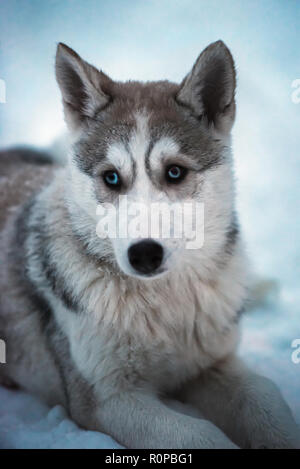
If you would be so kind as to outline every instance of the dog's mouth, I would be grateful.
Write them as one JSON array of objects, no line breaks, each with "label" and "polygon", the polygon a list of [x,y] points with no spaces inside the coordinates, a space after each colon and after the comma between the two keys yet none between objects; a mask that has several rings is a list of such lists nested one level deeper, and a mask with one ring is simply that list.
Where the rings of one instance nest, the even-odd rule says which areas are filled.
[{"label": "dog's mouth", "polygon": [[143,280],[152,280],[160,278],[168,272],[168,270],[166,267],[162,267],[151,273],[143,273],[135,271],[133,271],[129,273],[127,273],[127,275]]}]

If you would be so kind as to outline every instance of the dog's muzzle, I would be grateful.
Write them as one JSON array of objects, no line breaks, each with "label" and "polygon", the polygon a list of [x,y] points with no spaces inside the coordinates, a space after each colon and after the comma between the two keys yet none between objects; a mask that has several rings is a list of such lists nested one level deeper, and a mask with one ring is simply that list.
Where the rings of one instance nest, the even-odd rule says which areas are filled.
[{"label": "dog's muzzle", "polygon": [[139,273],[145,275],[149,275],[153,274],[157,272],[162,263],[164,253],[163,248],[160,244],[152,240],[144,240],[130,246],[128,250],[128,258],[131,266]]}]

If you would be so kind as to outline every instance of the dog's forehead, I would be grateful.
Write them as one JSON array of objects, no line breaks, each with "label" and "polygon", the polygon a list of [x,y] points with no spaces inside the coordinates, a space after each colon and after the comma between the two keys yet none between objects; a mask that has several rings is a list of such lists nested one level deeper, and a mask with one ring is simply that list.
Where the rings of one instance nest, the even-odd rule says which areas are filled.
[{"label": "dog's forehead", "polygon": [[111,136],[127,142],[133,134],[147,135],[153,144],[160,139],[167,137],[174,140],[181,146],[183,151],[198,150],[199,146],[206,147],[211,143],[210,133],[200,119],[193,115],[190,110],[178,103],[176,97],[180,88],[180,85],[165,81],[144,83],[138,82],[117,83],[112,90],[112,103],[108,108],[105,117],[107,126],[113,129],[114,135]]},{"label": "dog's forehead", "polygon": [[176,96],[179,86],[169,82],[153,82],[147,83],[130,82],[119,84],[115,84],[113,89],[109,90],[112,94],[112,100],[105,110],[99,112],[92,124],[90,129],[75,146],[75,152],[77,163],[83,171],[93,174],[95,168],[98,164],[108,160],[118,167],[127,167],[129,171],[134,166],[133,161],[138,165],[148,162],[159,162],[159,156],[163,153],[169,155],[180,151],[194,158],[198,158],[200,153],[209,154],[211,150],[211,140],[202,129],[198,120],[188,117],[185,111],[176,101]]},{"label": "dog's forehead", "polygon": [[[139,165],[155,149],[157,153],[164,150],[169,151],[171,147],[175,150],[175,143],[174,138],[168,137],[164,134],[168,133],[168,126],[174,125],[179,122],[178,108],[176,104],[175,98],[179,88],[177,84],[166,81],[144,83],[138,82],[117,83],[111,91],[114,102],[114,106],[111,107],[111,118],[114,118],[117,129],[120,121],[127,124],[122,128],[124,134],[119,136],[119,142],[110,144],[111,149],[118,146],[119,152],[119,160],[124,160],[126,154],[128,159],[135,160]],[[109,149],[108,156],[115,158],[115,152]],[[123,149],[121,158],[121,148]]]},{"label": "dog's forehead", "polygon": [[165,80],[167,81],[147,82],[145,83],[141,82],[129,81],[124,83],[116,82],[114,83],[109,91],[111,94],[113,100],[129,104],[131,108],[132,108],[136,111],[147,106],[148,110],[168,107],[179,91],[179,85]]},{"label": "dog's forehead", "polygon": [[160,155],[166,156],[175,155],[179,152],[179,145],[173,137],[164,134],[154,137],[150,126],[151,114],[147,113],[147,108],[134,114],[135,123],[128,135],[126,139],[121,139],[117,141],[112,141],[108,146],[106,154],[108,161],[115,167],[126,172],[130,172],[133,167],[137,168],[147,166],[159,166],[160,162]]}]

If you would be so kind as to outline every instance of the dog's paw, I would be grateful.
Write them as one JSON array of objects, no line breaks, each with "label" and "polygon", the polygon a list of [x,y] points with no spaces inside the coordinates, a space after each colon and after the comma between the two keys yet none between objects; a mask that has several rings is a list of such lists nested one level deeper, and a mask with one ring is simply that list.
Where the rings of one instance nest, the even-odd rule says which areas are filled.
[{"label": "dog's paw", "polygon": [[249,384],[248,392],[248,405],[244,416],[244,424],[248,431],[248,447],[258,449],[300,449],[300,430],[292,414],[291,410],[287,404],[278,388],[270,379],[259,376],[256,381]]},{"label": "dog's paw", "polygon": [[217,427],[212,423],[206,420],[199,419],[199,430],[195,448],[220,449],[239,449],[239,447],[224,434],[222,430]]},{"label": "dog's paw", "polygon": [[253,449],[300,449],[300,431],[298,427],[294,427],[296,428],[281,431],[275,430],[274,432],[274,428],[268,429],[268,431],[264,431],[264,435],[259,436],[258,433],[249,446]]}]

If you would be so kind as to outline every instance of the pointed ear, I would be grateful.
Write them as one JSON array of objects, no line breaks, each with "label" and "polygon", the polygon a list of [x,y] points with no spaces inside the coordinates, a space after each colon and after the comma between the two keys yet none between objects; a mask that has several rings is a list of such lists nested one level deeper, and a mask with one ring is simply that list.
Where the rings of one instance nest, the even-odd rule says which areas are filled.
[{"label": "pointed ear", "polygon": [[107,92],[109,85],[112,81],[108,76],[80,58],[80,56],[67,46],[59,42],[57,49],[56,58],[56,77],[61,91],[66,122],[71,130],[78,130],[88,118],[93,118],[98,111],[106,106],[111,99]]},{"label": "pointed ear", "polygon": [[229,133],[233,124],[235,115],[235,98],[236,77],[233,59],[229,50],[221,40],[211,44],[201,53],[189,74],[184,79],[177,97],[177,101],[182,104],[191,108],[196,116],[204,118],[208,125],[213,124],[216,129],[222,133]]}]

